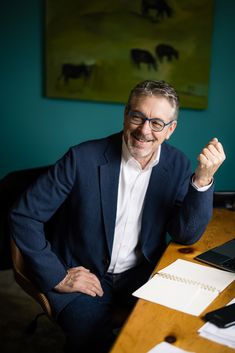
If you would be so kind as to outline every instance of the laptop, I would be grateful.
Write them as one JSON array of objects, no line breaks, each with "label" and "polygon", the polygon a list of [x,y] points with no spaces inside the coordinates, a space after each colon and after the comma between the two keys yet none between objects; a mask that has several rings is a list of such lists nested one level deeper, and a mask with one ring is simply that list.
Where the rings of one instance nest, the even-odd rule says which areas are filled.
[{"label": "laptop", "polygon": [[199,255],[195,257],[195,259],[219,268],[225,270],[232,272],[235,272],[235,238],[221,245],[204,252]]}]

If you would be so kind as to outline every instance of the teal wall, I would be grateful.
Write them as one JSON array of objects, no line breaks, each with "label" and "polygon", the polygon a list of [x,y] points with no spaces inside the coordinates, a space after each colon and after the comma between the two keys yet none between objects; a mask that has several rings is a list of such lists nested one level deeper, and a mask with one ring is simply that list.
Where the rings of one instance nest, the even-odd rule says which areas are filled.
[{"label": "teal wall", "polygon": [[[69,146],[88,139],[102,137],[108,134],[121,130],[124,105],[120,104],[106,104],[76,101],[50,99],[43,97],[43,15],[42,0],[7,0],[0,3],[1,29],[1,44],[0,67],[1,86],[0,105],[1,118],[0,133],[0,178],[14,170],[35,167],[52,163],[64,153]],[[235,0],[215,0],[215,9],[213,34],[210,84],[208,109],[201,111],[186,109],[181,110],[178,128],[171,140],[172,144],[184,150],[191,160],[195,168],[197,155],[207,141],[216,135],[222,142],[227,155],[227,159],[216,177],[216,190],[235,190],[234,164],[235,160],[235,145],[234,141],[235,119],[235,91],[234,87],[235,77],[235,48],[234,44],[235,23],[234,19],[235,9]]]}]

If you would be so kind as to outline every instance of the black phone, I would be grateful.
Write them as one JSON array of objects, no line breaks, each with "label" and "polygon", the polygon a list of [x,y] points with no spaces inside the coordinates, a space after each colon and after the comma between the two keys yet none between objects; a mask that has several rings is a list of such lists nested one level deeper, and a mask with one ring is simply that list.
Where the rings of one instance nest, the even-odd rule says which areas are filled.
[{"label": "black phone", "polygon": [[221,328],[226,328],[230,326],[235,325],[235,303],[234,303],[212,311],[207,313],[204,318],[205,318],[205,320],[210,322]]}]

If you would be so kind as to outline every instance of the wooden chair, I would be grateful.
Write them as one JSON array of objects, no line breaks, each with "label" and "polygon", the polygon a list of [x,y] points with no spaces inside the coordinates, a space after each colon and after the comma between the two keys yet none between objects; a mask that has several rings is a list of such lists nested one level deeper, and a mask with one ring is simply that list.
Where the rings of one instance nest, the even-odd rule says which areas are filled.
[{"label": "wooden chair", "polygon": [[35,299],[40,305],[47,316],[52,319],[53,318],[52,311],[50,304],[45,294],[41,292],[40,291],[35,285],[31,279],[31,275],[29,270],[25,264],[23,257],[19,249],[15,243],[15,242],[11,237],[11,250],[13,269],[14,277],[17,283],[27,294]]},{"label": "wooden chair", "polygon": [[21,170],[9,173],[5,177],[0,180],[0,270],[4,270],[12,268],[11,247],[10,236],[10,232],[8,218],[9,212],[14,203],[17,199],[23,192],[37,177],[48,169],[48,165],[47,167],[34,168],[30,169]]},{"label": "wooden chair", "polygon": [[38,314],[29,324],[27,330],[28,333],[32,333],[35,331],[37,324],[37,320],[42,314],[46,314],[51,319],[53,319],[52,310],[49,302],[45,294],[41,293],[32,281],[32,277],[30,271],[25,264],[22,254],[16,245],[13,239],[11,239],[8,218],[9,211],[16,200],[22,193],[37,177],[48,169],[48,167],[43,167],[39,168],[35,168],[17,171],[10,173],[0,180],[0,201],[1,199],[0,208],[0,269],[3,270],[12,268],[13,270],[14,277],[17,283],[25,292],[39,303],[43,311]]}]

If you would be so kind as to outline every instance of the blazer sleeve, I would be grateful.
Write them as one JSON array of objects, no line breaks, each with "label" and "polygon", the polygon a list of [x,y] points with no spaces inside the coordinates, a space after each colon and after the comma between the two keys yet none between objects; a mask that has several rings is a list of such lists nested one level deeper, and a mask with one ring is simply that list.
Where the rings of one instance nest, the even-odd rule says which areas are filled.
[{"label": "blazer sleeve", "polygon": [[187,192],[186,192],[184,197],[179,199],[175,204],[170,220],[168,224],[168,233],[172,236],[173,240],[183,244],[192,244],[199,240],[206,228],[212,216],[213,212],[213,198],[214,184],[206,191],[201,192],[197,190],[192,186],[191,181],[192,177],[191,175],[187,182],[187,186],[183,185],[181,186],[181,190],[187,188]]},{"label": "blazer sleeve", "polygon": [[41,291],[46,292],[50,290],[64,278],[66,274],[66,268],[57,256],[52,250],[50,244],[45,236],[44,227],[44,223],[48,221],[67,197],[73,187],[74,183],[76,167],[76,160],[73,149],[70,149],[63,158],[62,158],[33,184],[21,197],[13,207],[9,215],[10,221],[11,235],[15,241],[33,272],[35,281]]}]

